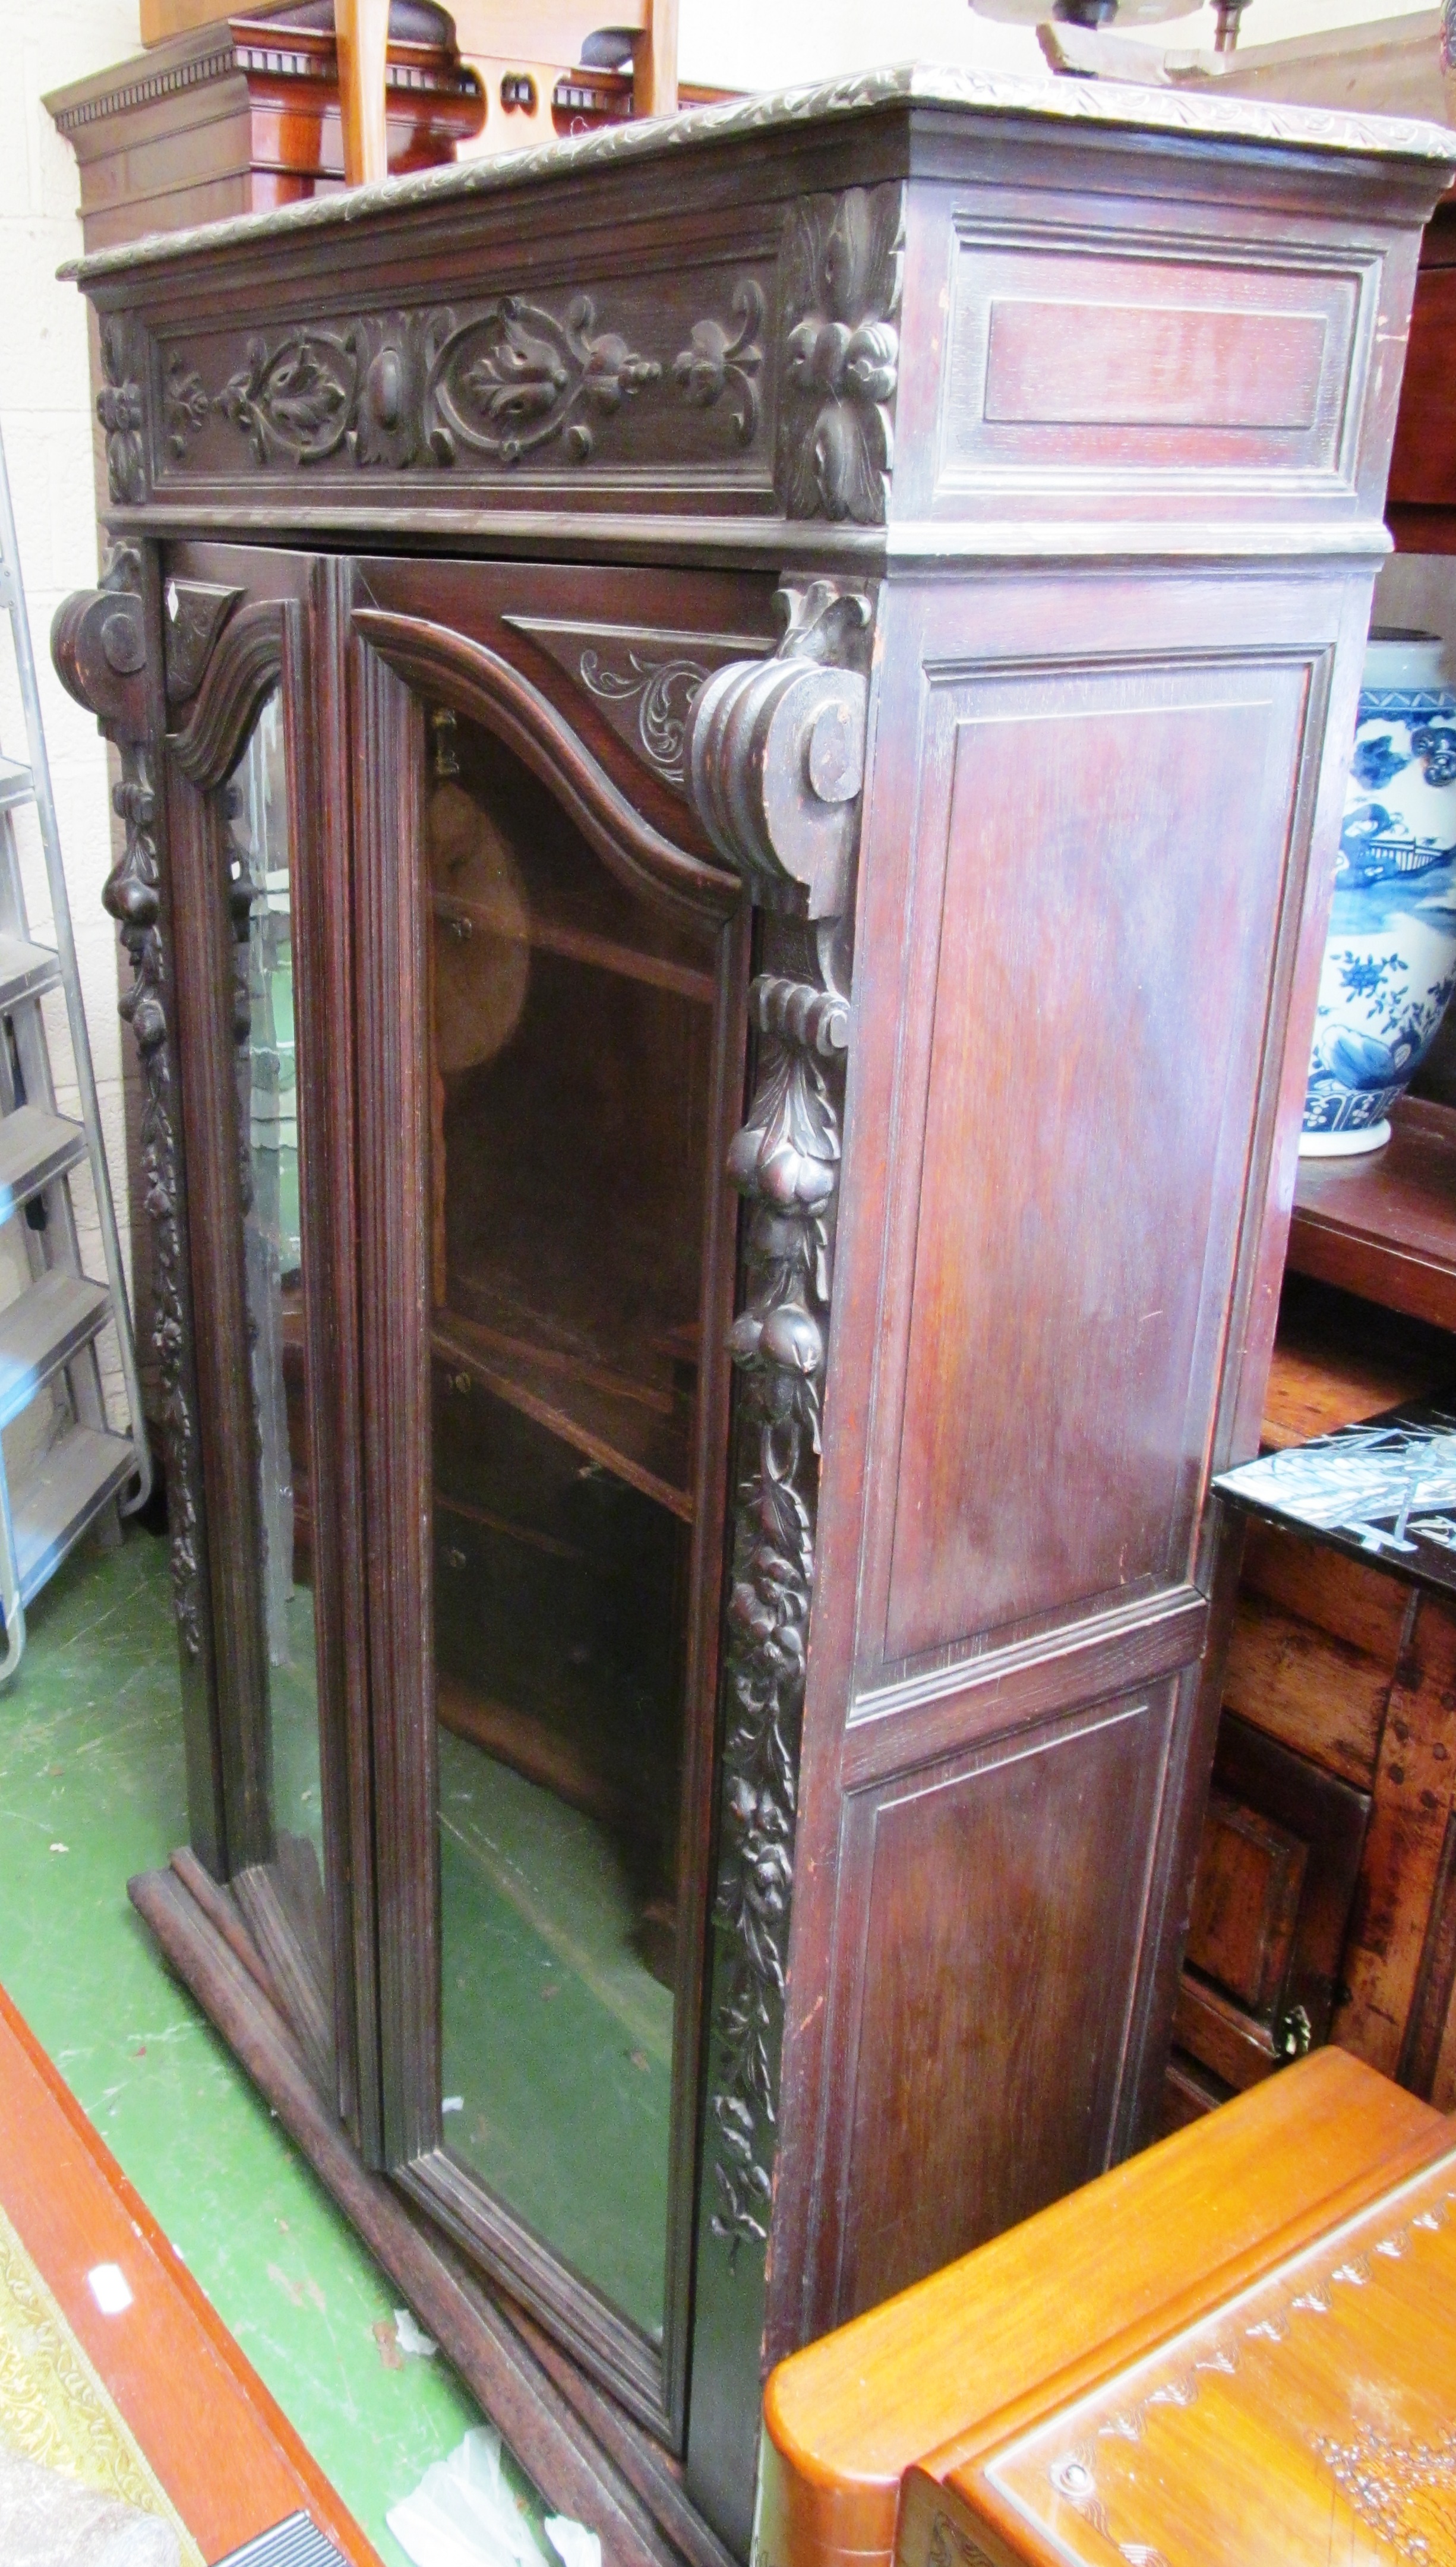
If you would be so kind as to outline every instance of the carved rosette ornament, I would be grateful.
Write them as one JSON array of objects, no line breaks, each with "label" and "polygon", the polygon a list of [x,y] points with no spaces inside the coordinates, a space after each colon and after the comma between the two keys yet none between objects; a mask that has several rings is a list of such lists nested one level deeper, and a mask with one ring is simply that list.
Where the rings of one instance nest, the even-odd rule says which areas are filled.
[{"label": "carved rosette ornament", "polygon": [[780,404],[777,479],[781,501],[791,516],[884,523],[893,447],[893,407],[897,384],[899,310],[903,253],[904,191],[897,183],[798,201],[790,210],[783,254],[784,297],[783,386]]},{"label": "carved rosette ornament", "polygon": [[702,687],[689,717],[688,762],[693,800],[716,846],[743,874],[756,900],[784,921],[772,934],[777,956],[794,970],[762,973],[751,986],[751,1021],[760,1042],[752,1104],[728,1155],[728,1175],[745,1200],[744,1302],[728,1341],[738,1376],[736,1431],[740,1466],[725,1642],[725,1706],[709,2109],[715,2198],[710,2222],[734,2263],[742,2246],[767,2242],[790,1915],[843,1106],[849,1014],[845,958],[867,715],[868,595],[819,580],[780,591],[787,631],[773,660],[731,663]]}]

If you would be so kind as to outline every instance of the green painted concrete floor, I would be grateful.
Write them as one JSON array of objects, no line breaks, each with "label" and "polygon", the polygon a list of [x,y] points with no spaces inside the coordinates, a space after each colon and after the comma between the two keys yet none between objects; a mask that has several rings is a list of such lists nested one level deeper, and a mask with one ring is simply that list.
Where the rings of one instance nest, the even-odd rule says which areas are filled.
[{"label": "green painted concrete floor", "polygon": [[31,1608],[29,1649],[13,1686],[0,1696],[0,1979],[313,2453],[390,2567],[407,2567],[383,2516],[480,2418],[441,2358],[399,2360],[388,2333],[397,2294],[358,2240],[185,1991],[169,1976],[124,1893],[128,1875],[161,1864],[186,1834],[179,1706],[165,1544],[138,1532],[111,1555],[83,1547]]}]

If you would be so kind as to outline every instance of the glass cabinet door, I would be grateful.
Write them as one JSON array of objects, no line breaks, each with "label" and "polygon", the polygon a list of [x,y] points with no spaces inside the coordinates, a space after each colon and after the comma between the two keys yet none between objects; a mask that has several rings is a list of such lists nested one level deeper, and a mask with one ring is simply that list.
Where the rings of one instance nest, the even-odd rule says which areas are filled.
[{"label": "glass cabinet door", "polygon": [[[387,2162],[471,2252],[657,2429],[676,2430],[685,2385],[725,1499],[735,1210],[721,1170],[742,1106],[747,941],[738,883],[699,857],[687,805],[617,745],[585,686],[561,719],[510,666],[526,608],[581,607],[582,578],[546,569],[368,564],[359,687],[373,729],[356,800],[364,1063],[361,1090],[368,1507],[391,1526],[371,1569],[383,2081]],[[593,613],[632,610],[642,573],[594,573]],[[425,622],[446,594],[465,630]],[[400,1596],[417,1579],[419,1647]]]},{"label": "glass cabinet door", "polygon": [[259,1730],[267,1819],[242,1872],[242,1896],[278,1967],[280,1938],[291,1936],[297,1948],[281,1963],[294,1981],[301,1970],[314,1982],[319,2038],[329,2036],[330,1957],[325,1894],[318,1668],[313,1600],[314,1531],[310,1484],[293,936],[293,875],[282,708],[277,689],[265,701],[226,792],[229,901],[235,939],[235,1045],[247,1339],[257,1484],[258,1568],[266,1669],[266,1706]]},{"label": "glass cabinet door", "polygon": [[650,2340],[661,2337],[670,2138],[684,1665],[713,979],[704,945],[611,879],[543,785],[479,725],[438,720],[427,800],[435,1699],[438,1722],[444,2144]]},{"label": "glass cabinet door", "polygon": [[325,1823],[329,1778],[316,1596],[322,1554],[339,1535],[314,1504],[318,1421],[311,1416],[310,1343],[322,1292],[309,1200],[303,1070],[314,1025],[299,925],[312,898],[317,989],[321,882],[327,867],[345,871],[318,822],[318,721],[310,694],[312,616],[323,569],[305,556],[256,556],[232,547],[187,545],[170,553],[164,585],[171,689],[167,826],[179,1103],[183,1125],[195,1397],[193,1488],[183,1473],[168,1499],[208,1593],[190,1687],[206,1694],[216,1791],[207,1857],[230,1886],[322,2094],[359,2118],[353,2082],[341,2091],[330,1885],[340,1865]]}]

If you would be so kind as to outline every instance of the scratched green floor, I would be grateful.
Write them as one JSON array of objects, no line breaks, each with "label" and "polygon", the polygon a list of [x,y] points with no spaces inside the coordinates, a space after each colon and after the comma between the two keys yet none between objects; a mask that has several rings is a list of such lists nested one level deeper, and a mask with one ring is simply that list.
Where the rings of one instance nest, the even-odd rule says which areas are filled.
[{"label": "scratched green floor", "polygon": [[388,2320],[397,2298],[182,1989],[169,1977],[124,1896],[128,1874],[161,1863],[186,1834],[175,1662],[163,1543],[137,1533],[118,1553],[74,1558],[32,1609],[30,1647],[15,1685],[0,1695],[0,1978],[322,2466],[391,2567],[406,2567],[383,2516],[479,2417],[439,2358],[387,2368],[373,2329]]}]

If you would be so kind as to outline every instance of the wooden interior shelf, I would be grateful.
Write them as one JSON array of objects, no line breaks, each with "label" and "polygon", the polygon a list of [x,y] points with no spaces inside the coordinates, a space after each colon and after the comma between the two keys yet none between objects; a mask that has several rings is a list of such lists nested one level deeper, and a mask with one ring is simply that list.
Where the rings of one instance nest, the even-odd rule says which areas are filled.
[{"label": "wooden interior shelf", "polygon": [[[569,917],[555,916],[535,903],[522,921],[528,943],[538,950],[667,991],[708,1006],[714,1001],[715,982],[711,972],[581,925]],[[511,934],[498,911],[443,892],[432,898],[433,916],[463,942],[480,935],[503,941]]]},{"label": "wooden interior shelf", "polygon": [[657,1384],[632,1382],[547,1346],[532,1346],[476,1323],[454,1311],[436,1311],[432,1329],[433,1354],[463,1395],[472,1385],[507,1403],[685,1522],[693,1521],[693,1502],[688,1483],[688,1404]]},{"label": "wooden interior shelf", "polygon": [[1293,1272],[1286,1277],[1277,1337],[1266,1394],[1261,1439],[1265,1449],[1283,1449],[1381,1414],[1392,1407],[1429,1397],[1456,1378],[1456,1352],[1444,1332],[1423,1321],[1372,1308],[1368,1301]]},{"label": "wooden interior shelf", "polygon": [[1456,1329],[1456,1109],[1430,1101],[1407,1098],[1392,1110],[1392,1140],[1380,1151],[1352,1160],[1306,1161],[1301,1164],[1288,1259],[1289,1269],[1445,1329]]}]

